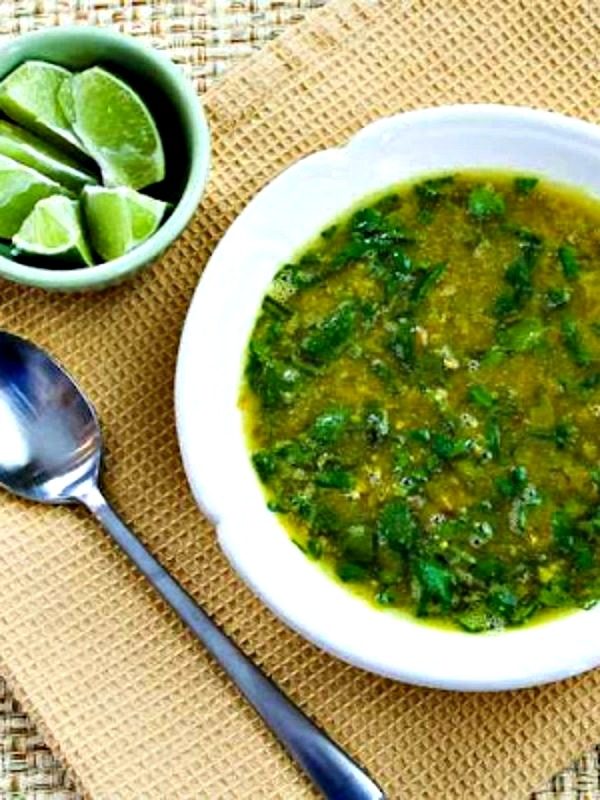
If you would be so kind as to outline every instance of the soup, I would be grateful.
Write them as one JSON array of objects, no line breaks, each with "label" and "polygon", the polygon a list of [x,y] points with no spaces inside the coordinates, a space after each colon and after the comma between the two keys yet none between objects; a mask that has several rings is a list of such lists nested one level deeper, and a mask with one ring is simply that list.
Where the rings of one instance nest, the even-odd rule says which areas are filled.
[{"label": "soup", "polygon": [[541,619],[549,610],[592,606],[600,593],[600,201],[534,176],[482,171],[463,171],[404,184],[350,213],[326,229],[294,261],[281,267],[266,295],[249,342],[240,398],[252,461],[265,488],[267,501],[306,556],[381,607],[394,607],[475,633]]}]

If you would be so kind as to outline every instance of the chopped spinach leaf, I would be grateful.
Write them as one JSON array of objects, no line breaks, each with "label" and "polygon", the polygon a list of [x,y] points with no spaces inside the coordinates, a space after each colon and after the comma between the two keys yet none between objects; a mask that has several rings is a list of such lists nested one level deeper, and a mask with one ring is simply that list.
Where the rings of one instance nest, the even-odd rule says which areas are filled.
[{"label": "chopped spinach leaf", "polygon": [[501,216],[505,213],[505,201],[502,195],[489,185],[481,185],[472,189],[468,197],[468,212],[476,219],[483,220]]},{"label": "chopped spinach leaf", "polygon": [[569,280],[572,280],[578,277],[581,270],[581,268],[575,248],[569,244],[559,247],[557,252],[559,260],[561,264],[564,276]]},{"label": "chopped spinach leaf", "polygon": [[545,330],[542,322],[537,318],[526,318],[507,327],[498,329],[497,339],[500,346],[506,351],[510,353],[521,353],[528,352],[538,347],[543,341]]},{"label": "chopped spinach leaf", "polygon": [[353,304],[348,301],[339,306],[336,310],[323,320],[310,328],[301,343],[301,351],[303,356],[316,363],[324,363],[334,358],[342,347],[347,343],[355,328],[357,315]]},{"label": "chopped spinach leaf", "polygon": [[413,303],[418,303],[425,299],[429,293],[439,281],[446,271],[447,267],[443,262],[428,269],[421,270],[416,283],[411,292],[410,298]]},{"label": "chopped spinach leaf", "polygon": [[309,437],[322,445],[331,445],[338,441],[347,426],[350,414],[349,410],[345,408],[332,408],[318,415],[309,431]]},{"label": "chopped spinach leaf", "polygon": [[347,469],[335,468],[324,469],[315,475],[315,483],[318,487],[345,491],[349,491],[354,487],[355,481],[354,476]]},{"label": "chopped spinach leaf", "polygon": [[582,341],[580,332],[576,322],[571,319],[564,319],[561,327],[563,343],[569,354],[576,365],[580,367],[588,367],[592,360],[591,356],[585,347]]},{"label": "chopped spinach leaf", "polygon": [[482,385],[472,385],[469,389],[468,396],[469,400],[479,406],[485,409],[492,409],[496,403],[496,397]]},{"label": "chopped spinach leaf", "polygon": [[535,177],[520,176],[515,178],[514,183],[514,189],[517,194],[527,196],[533,191],[539,182],[539,179]]},{"label": "chopped spinach leaf", "polygon": [[568,304],[571,298],[571,292],[565,288],[551,288],[546,293],[546,304],[548,308],[553,309],[562,307]]}]

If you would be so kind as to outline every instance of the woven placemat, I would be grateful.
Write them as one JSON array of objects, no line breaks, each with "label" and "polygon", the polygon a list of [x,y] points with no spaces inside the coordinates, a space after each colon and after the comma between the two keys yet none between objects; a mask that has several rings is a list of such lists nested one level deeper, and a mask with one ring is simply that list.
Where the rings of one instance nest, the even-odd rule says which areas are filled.
[{"label": "woven placemat", "polygon": [[165,52],[182,67],[199,92],[203,92],[233,65],[256,52],[267,42],[274,39],[287,28],[303,19],[308,11],[323,6],[327,0],[207,0],[164,2],[147,2],[139,0],[0,0],[0,40],[49,26],[72,24],[90,24],[106,27],[141,38],[149,45]]},{"label": "woven placemat", "polygon": [[[541,689],[493,696],[448,694],[403,686],[370,676],[321,654],[275,621],[232,575],[189,497],[179,463],[172,418],[171,382],[179,332],[193,285],[215,242],[254,191],[296,156],[340,141],[371,118],[408,107],[469,100],[520,102],[561,110],[597,121],[600,111],[598,10],[594,0],[585,3],[453,0],[334,1],[206,95],[214,132],[215,166],[208,196],[190,230],[154,270],[125,286],[94,297],[66,298],[0,286],[0,324],[28,335],[52,349],[77,374],[95,400],[108,432],[107,487],[121,509],[159,556],[249,652],[314,716],[375,773],[394,798],[503,800],[524,797],[551,772],[600,738],[598,673]],[[310,796],[309,787],[214,666],[84,515],[63,509],[38,509],[4,497],[0,506],[0,535],[4,572],[11,580],[0,583],[0,639],[4,670],[54,746],[76,772],[80,786],[95,798],[296,798]],[[164,40],[176,18],[207,18],[194,4],[97,5],[94,21],[146,26],[144,35]],[[591,756],[538,797],[590,799],[598,795],[597,761]],[[90,20],[88,4],[55,3],[46,13],[46,24],[62,23],[70,13]],[[0,1],[0,31],[21,30],[17,15]],[[200,84],[219,72],[208,69],[194,75]],[[11,10],[32,11],[40,4],[9,4]],[[234,5],[260,14],[260,3]],[[177,60],[194,69],[179,52]]]}]

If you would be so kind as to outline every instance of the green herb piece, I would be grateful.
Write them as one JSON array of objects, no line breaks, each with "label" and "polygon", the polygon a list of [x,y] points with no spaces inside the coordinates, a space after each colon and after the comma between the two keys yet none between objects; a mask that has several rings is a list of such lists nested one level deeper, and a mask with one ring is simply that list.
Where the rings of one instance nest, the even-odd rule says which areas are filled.
[{"label": "green herb piece", "polygon": [[263,482],[266,484],[275,473],[277,468],[276,460],[272,452],[268,450],[255,452],[252,456],[252,463],[258,475]]},{"label": "green herb piece", "polygon": [[543,247],[543,238],[529,228],[523,226],[511,224],[507,224],[506,229],[510,231],[517,239],[521,253],[526,260],[530,262],[536,259]]},{"label": "green herb piece", "polygon": [[489,367],[491,368],[499,365],[506,357],[506,352],[501,347],[494,345],[485,353],[480,357],[480,363],[482,367]]},{"label": "green herb piece", "polygon": [[319,539],[310,537],[307,541],[306,548],[307,552],[313,559],[318,560],[322,557],[323,553],[323,547],[322,543]]},{"label": "green herb piece", "polygon": [[446,271],[447,267],[445,263],[440,263],[429,269],[422,270],[411,292],[410,298],[413,303],[418,303],[424,300],[433,288],[440,280]]},{"label": "green herb piece", "polygon": [[431,447],[436,456],[445,461],[461,457],[466,455],[471,451],[473,444],[472,440],[467,438],[454,438],[450,435],[434,433],[431,438]]},{"label": "green herb piece", "polygon": [[539,318],[526,318],[507,327],[498,329],[497,337],[498,343],[504,350],[510,353],[523,353],[532,351],[542,344],[545,331],[543,324]]},{"label": "green herb piece", "polygon": [[270,499],[267,503],[267,507],[270,512],[284,514],[288,513],[289,509],[286,503],[279,499]]},{"label": "green herb piece", "polygon": [[414,190],[419,200],[429,204],[437,202],[446,196],[447,190],[454,182],[454,178],[451,174],[439,177],[427,179],[415,185]]},{"label": "green herb piece", "polygon": [[511,589],[505,586],[498,585],[491,588],[487,600],[488,606],[492,612],[506,618],[510,619],[515,612],[518,602],[516,595]]},{"label": "green herb piece", "polygon": [[562,450],[571,444],[577,434],[577,428],[572,423],[562,422],[547,431],[539,430],[532,432],[535,437],[541,439],[553,442],[557,449]]},{"label": "green herb piece", "polygon": [[379,378],[383,385],[391,392],[395,392],[396,388],[396,377],[393,371],[387,363],[380,359],[375,359],[369,363],[369,368],[372,373]]},{"label": "green herb piece", "polygon": [[426,226],[430,225],[433,221],[435,217],[435,212],[434,208],[430,207],[421,207],[417,214],[417,222],[422,225]]},{"label": "green herb piece", "polygon": [[321,278],[319,272],[320,264],[320,260],[316,259],[305,262],[302,258],[298,264],[290,264],[286,265],[280,270],[275,279],[273,285],[273,292],[279,294],[288,295],[308,288],[317,284]]},{"label": "green herb piece", "polygon": [[374,256],[385,259],[390,256],[393,251],[400,244],[414,242],[414,235],[398,224],[390,221],[384,214],[373,208],[364,208],[356,212],[351,219],[350,224],[351,238],[336,258],[334,266],[339,267],[351,262]]},{"label": "green herb piece", "polygon": [[554,512],[552,516],[551,525],[552,533],[554,541],[559,551],[568,553],[573,550],[576,540],[576,535],[574,522],[569,515],[563,508]]},{"label": "green herb piece", "polygon": [[561,264],[564,276],[569,280],[573,280],[579,276],[581,270],[581,266],[579,262],[575,248],[569,244],[559,247],[557,252],[559,260]]},{"label": "green herb piece", "polygon": [[454,575],[448,568],[430,560],[417,559],[414,570],[420,589],[420,596],[418,602],[417,613],[420,617],[427,615],[432,602],[445,611],[449,611],[453,597]]},{"label": "green herb piece", "polygon": [[371,405],[365,411],[363,423],[367,440],[370,445],[375,445],[379,444],[388,436],[390,428],[388,414],[384,408],[376,405]]},{"label": "green herb piece", "polygon": [[338,565],[336,570],[338,577],[344,582],[356,582],[364,580],[367,575],[367,569],[363,566],[348,562],[343,562]]},{"label": "green herb piece", "polygon": [[527,196],[532,192],[539,182],[539,179],[535,177],[523,176],[519,176],[514,179],[514,189],[516,194]]},{"label": "green herb piece", "polygon": [[301,375],[299,371],[288,364],[273,357],[268,349],[254,342],[250,345],[245,374],[251,388],[260,399],[265,408],[274,408],[291,401],[301,379]]},{"label": "green herb piece", "polygon": [[415,347],[415,338],[414,323],[411,319],[405,318],[401,318],[395,324],[395,330],[392,336],[391,343],[391,350],[396,359],[404,369],[410,370],[414,367],[416,358]]},{"label": "green herb piece", "polygon": [[410,454],[403,444],[397,444],[394,449],[393,454],[393,471],[401,473],[411,464],[411,458]]},{"label": "green herb piece", "polygon": [[400,194],[393,192],[386,195],[376,202],[375,209],[385,216],[386,216],[397,210],[401,202]]},{"label": "green herb piece", "polygon": [[331,445],[338,441],[345,429],[349,420],[350,412],[344,408],[333,408],[320,414],[315,420],[308,432],[309,437],[321,445]]},{"label": "green herb piece", "polygon": [[402,552],[407,552],[413,545],[418,534],[418,527],[408,506],[402,500],[391,500],[383,506],[377,527],[377,535],[380,540],[387,544],[393,549]]},{"label": "green herb piece", "polygon": [[339,306],[336,310],[323,320],[310,328],[307,334],[301,342],[301,351],[303,356],[316,363],[326,363],[334,358],[351,337],[356,325],[356,312],[353,304],[346,302]]},{"label": "green herb piece", "polygon": [[584,367],[589,366],[592,360],[591,356],[583,344],[579,329],[575,321],[571,319],[566,319],[562,321],[561,330],[563,343],[569,354],[576,365],[580,367]]},{"label": "green herb piece", "polygon": [[321,231],[320,237],[326,240],[330,240],[334,236],[338,229],[338,225],[334,224]]},{"label": "green herb piece", "polygon": [[350,491],[354,486],[355,480],[353,475],[347,470],[339,468],[330,468],[322,470],[315,475],[315,483],[318,487],[346,491]]},{"label": "green herb piece", "polygon": [[475,607],[456,615],[455,619],[462,628],[469,632],[476,633],[489,630],[493,625],[489,612],[485,608]]},{"label": "green herb piece", "polygon": [[561,308],[570,302],[571,296],[571,292],[565,288],[554,288],[548,290],[546,293],[546,306],[551,309]]},{"label": "green herb piece", "polygon": [[485,431],[485,441],[488,452],[496,459],[500,457],[501,433],[500,427],[497,421],[491,418],[486,424]]},{"label": "green herb piece", "polygon": [[364,525],[352,525],[347,530],[343,536],[341,546],[344,556],[353,563],[369,565],[373,559],[375,548],[374,537],[373,532]]},{"label": "green herb piece", "polygon": [[474,385],[469,388],[468,395],[469,400],[482,408],[489,409],[493,408],[496,403],[496,399],[494,395],[482,385]]},{"label": "green herb piece", "polygon": [[496,486],[500,493],[503,497],[513,498],[518,497],[528,484],[528,474],[526,469],[522,465],[511,468],[507,476],[496,479]]},{"label": "green herb piece", "polygon": [[488,584],[493,581],[502,580],[506,572],[506,564],[498,558],[493,556],[481,556],[476,562],[473,567],[472,572],[475,578]]},{"label": "green herb piece", "polygon": [[539,598],[541,605],[547,608],[560,608],[573,604],[573,598],[564,579],[559,577],[558,579],[551,581],[540,590]]},{"label": "green herb piece", "polygon": [[505,213],[505,201],[502,195],[496,191],[493,187],[486,185],[481,185],[472,189],[468,197],[468,212],[476,219],[483,220],[501,216]]},{"label": "green herb piece", "polygon": [[329,506],[320,502],[313,502],[311,505],[310,522],[311,532],[313,536],[321,536],[334,538],[340,536],[345,528],[345,523],[337,512]]},{"label": "green herb piece", "polygon": [[586,390],[592,390],[597,389],[600,385],[600,371],[587,377],[580,382],[581,389]]},{"label": "green herb piece", "polygon": [[512,287],[512,291],[501,295],[497,298],[494,310],[495,315],[502,317],[512,314],[522,308],[533,295],[533,272],[543,245],[541,237],[526,228],[509,225],[505,227],[518,238],[520,254],[507,268],[504,277],[506,282]]},{"label": "green herb piece", "polygon": [[396,601],[396,597],[393,591],[386,589],[376,593],[375,598],[376,603],[380,605],[386,606],[393,605]]},{"label": "green herb piece", "polygon": [[269,295],[266,295],[263,301],[262,310],[266,313],[271,315],[279,319],[287,319],[292,315],[292,311],[277,299]]},{"label": "green herb piece", "polygon": [[288,441],[277,443],[273,449],[274,455],[281,461],[293,467],[302,467],[310,465],[314,458],[314,452],[310,444],[300,439]]},{"label": "green herb piece", "polygon": [[409,437],[413,440],[423,444],[429,444],[431,440],[431,431],[427,428],[420,428],[409,431]]}]

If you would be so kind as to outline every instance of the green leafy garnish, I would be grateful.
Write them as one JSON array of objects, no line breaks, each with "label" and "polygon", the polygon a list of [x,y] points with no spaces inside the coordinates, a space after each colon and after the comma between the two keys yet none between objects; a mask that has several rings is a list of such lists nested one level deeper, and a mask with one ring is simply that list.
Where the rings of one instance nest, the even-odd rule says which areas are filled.
[{"label": "green leafy garnish", "polygon": [[519,176],[514,179],[514,188],[516,193],[522,195],[527,196],[532,192],[539,182],[539,179],[535,177],[523,176]]},{"label": "green leafy garnish", "polygon": [[324,363],[335,357],[339,351],[348,341],[354,330],[356,322],[356,312],[353,304],[348,301],[339,306],[336,310],[323,320],[310,328],[301,343],[301,351],[304,357],[316,363]]},{"label": "green leafy garnish", "polygon": [[528,352],[538,347],[543,341],[545,330],[543,323],[537,318],[531,318],[521,320],[508,327],[500,329],[497,334],[497,339],[500,346],[506,351],[512,353],[521,353]]},{"label": "green leafy garnish", "polygon": [[446,271],[446,264],[440,263],[429,269],[422,270],[411,292],[410,298],[413,303],[418,303],[425,299],[429,293],[440,280]]},{"label": "green leafy garnish", "polygon": [[592,360],[591,356],[585,347],[582,341],[580,332],[576,322],[571,319],[564,319],[561,327],[562,337],[564,345],[572,359],[577,366],[584,367],[588,366]]},{"label": "green leafy garnish", "polygon": [[330,445],[339,440],[347,425],[350,413],[346,408],[333,408],[332,409],[322,412],[315,420],[308,433],[309,437],[322,445]]},{"label": "green leafy garnish", "polygon": [[355,481],[354,476],[347,470],[340,468],[331,468],[322,470],[315,475],[315,484],[319,487],[324,488],[335,489],[343,491],[349,491],[353,488]]},{"label": "green leafy garnish", "polygon": [[496,191],[493,187],[486,185],[481,185],[472,189],[468,197],[468,211],[476,219],[483,220],[501,216],[505,213],[505,201],[502,195]]},{"label": "green leafy garnish", "polygon": [[564,276],[568,279],[572,280],[578,277],[581,270],[581,268],[575,248],[571,245],[564,245],[558,248],[557,254],[562,267]]},{"label": "green leafy garnish", "polygon": [[469,388],[468,395],[469,400],[483,408],[488,409],[493,408],[496,402],[496,399],[494,395],[482,385],[474,385]]},{"label": "green leafy garnish", "polygon": [[546,304],[548,308],[553,309],[562,307],[569,303],[571,296],[571,292],[565,288],[548,289],[546,293]]}]

